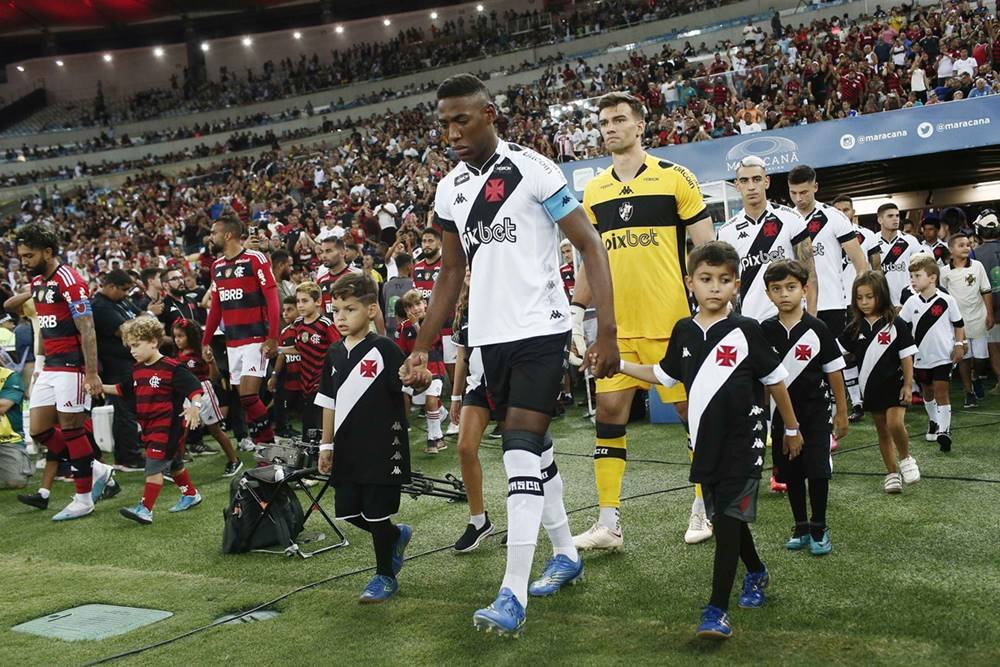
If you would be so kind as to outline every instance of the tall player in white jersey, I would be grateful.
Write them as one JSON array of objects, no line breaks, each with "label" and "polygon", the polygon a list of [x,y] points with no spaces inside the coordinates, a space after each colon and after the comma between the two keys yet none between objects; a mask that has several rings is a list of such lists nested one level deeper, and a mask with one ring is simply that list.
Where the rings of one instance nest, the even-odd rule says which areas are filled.
[{"label": "tall player in white jersey", "polygon": [[901,303],[901,295],[904,288],[910,287],[909,270],[909,261],[911,256],[921,251],[920,242],[914,237],[900,232],[900,211],[896,204],[888,202],[878,206],[877,217],[881,231],[877,238],[881,260],[881,267],[889,287],[890,297],[894,306],[898,309]]},{"label": "tall player in white jersey", "polygon": [[[878,235],[869,229],[859,225],[856,217],[852,198],[846,195],[840,195],[833,200],[832,205],[851,222],[861,248],[872,270],[881,271],[881,264],[879,250]],[[860,388],[858,379],[859,373],[856,361],[850,353],[845,353],[845,359],[848,365],[844,370],[844,378],[852,406],[849,419],[852,423],[862,420],[864,413]],[[853,283],[858,274],[855,270],[854,264],[845,256],[843,263],[842,283],[845,301],[849,305],[852,299]]]},{"label": "tall player in white jersey", "polygon": [[733,245],[740,257],[740,313],[761,322],[777,314],[777,309],[767,296],[763,280],[764,271],[771,262],[780,259],[798,259],[810,274],[806,292],[807,311],[815,314],[817,305],[816,274],[812,243],[802,217],[792,209],[769,202],[765,193],[771,181],[766,173],[764,161],[755,155],[741,159],[736,171],[735,183],[744,207],[717,231],[717,239]]},{"label": "tall player in white jersey", "polygon": [[[486,382],[499,413],[504,410],[503,459],[508,479],[508,555],[505,575],[496,601],[472,615],[476,627],[507,634],[522,633],[528,595],[547,596],[582,577],[583,564],[573,544],[562,497],[562,480],[554,464],[552,441],[547,432],[561,384],[563,356],[571,326],[568,301],[560,277],[559,229],[584,256],[598,314],[598,340],[584,355],[596,377],[609,377],[620,369],[610,271],[606,248],[555,164],[532,150],[498,139],[494,125],[498,113],[483,82],[468,73],[446,79],[437,90],[437,115],[459,164],[438,183],[434,209],[436,223],[443,229],[442,265],[423,324],[401,375],[404,384],[417,381],[433,339],[454,307],[468,266],[472,268],[469,298],[468,346],[480,348]],[[544,526],[555,551],[540,578],[528,585],[539,526]]]},{"label": "tall player in white jersey", "polygon": [[[807,231],[812,241],[817,281],[817,310],[814,314],[827,325],[834,337],[843,335],[846,325],[848,300],[843,289],[843,267],[848,264],[856,274],[868,270],[869,266],[854,226],[839,210],[815,199],[818,188],[816,171],[808,165],[800,165],[793,168],[787,175],[789,195],[797,211],[805,220]],[[852,359],[849,365],[856,379],[856,365]]]}]

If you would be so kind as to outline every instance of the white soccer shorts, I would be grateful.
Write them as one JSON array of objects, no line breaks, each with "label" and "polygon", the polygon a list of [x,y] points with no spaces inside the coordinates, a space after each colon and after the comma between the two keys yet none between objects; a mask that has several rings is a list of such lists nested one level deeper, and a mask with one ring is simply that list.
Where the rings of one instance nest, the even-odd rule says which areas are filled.
[{"label": "white soccer shorts", "polygon": [[454,342],[449,333],[449,335],[442,336],[443,356],[443,361],[445,364],[452,365],[457,363],[459,346]]},{"label": "white soccer shorts", "polygon": [[80,413],[90,409],[91,398],[84,389],[84,376],[83,372],[67,371],[50,371],[44,370],[39,373],[32,389],[30,399],[30,410],[39,407],[55,406],[58,412],[69,413]]},{"label": "white soccer shorts", "polygon": [[964,359],[969,359],[973,358],[978,359],[989,359],[988,342],[988,337],[979,337],[967,339],[969,344],[965,354]]},{"label": "white soccer shorts", "polygon": [[239,385],[243,376],[258,377],[262,378],[266,376],[269,361],[263,351],[263,343],[251,343],[245,345],[227,348],[227,354],[230,378],[230,384],[235,387]]},{"label": "white soccer shorts", "polygon": [[415,405],[425,405],[427,396],[440,398],[443,390],[443,381],[439,378],[434,378],[426,390],[417,394],[414,394],[412,387],[403,387],[404,392],[412,397],[412,403]]},{"label": "white soccer shorts", "polygon": [[203,395],[201,399],[200,418],[202,425],[209,426],[222,422],[223,416],[219,402],[211,382],[206,380],[202,382]]}]

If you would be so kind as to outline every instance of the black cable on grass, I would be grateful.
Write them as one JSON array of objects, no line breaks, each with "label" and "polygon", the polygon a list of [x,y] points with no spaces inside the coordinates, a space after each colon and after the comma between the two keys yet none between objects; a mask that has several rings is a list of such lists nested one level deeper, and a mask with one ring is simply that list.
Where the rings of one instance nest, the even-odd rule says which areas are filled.
[{"label": "black cable on grass", "polygon": [[[83,667],[91,667],[105,664],[174,643],[180,640],[221,625],[241,619],[253,613],[264,610],[298,593],[341,579],[376,570],[374,565],[330,576],[311,583],[300,586],[269,601],[235,615],[224,620],[219,620],[187,631],[175,636],[90,662]],[[631,500],[693,488],[693,483],[669,488],[636,494],[622,498],[622,500]],[[426,556],[452,549],[453,544],[426,550],[405,559],[411,561]],[[571,514],[598,508],[598,503],[566,511]],[[497,535],[504,535],[506,530],[497,531]]]}]

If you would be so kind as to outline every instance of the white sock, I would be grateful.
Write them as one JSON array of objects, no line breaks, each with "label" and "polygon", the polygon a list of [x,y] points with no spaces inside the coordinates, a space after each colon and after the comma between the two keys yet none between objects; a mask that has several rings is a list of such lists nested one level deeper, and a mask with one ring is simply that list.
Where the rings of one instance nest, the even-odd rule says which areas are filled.
[{"label": "white sock", "polygon": [[541,461],[544,496],[543,510],[541,522],[545,528],[553,548],[553,556],[563,555],[575,562],[580,558],[573,543],[572,534],[568,524],[568,520],[563,501],[563,481],[554,463],[554,448],[550,447],[542,453]]},{"label": "white sock", "polygon": [[620,514],[618,508],[610,507],[600,507],[599,512],[598,523],[603,526],[615,532],[620,531]]},{"label": "white sock", "polygon": [[512,449],[503,453],[503,460],[509,484],[507,503],[508,527],[508,552],[506,570],[502,585],[513,591],[520,603],[526,607],[528,602],[527,590],[539,528],[541,523],[545,500],[541,477],[541,457],[523,449]]},{"label": "white sock", "polygon": [[691,514],[698,514],[705,517],[706,511],[703,498],[696,496],[693,501],[691,508]]},{"label": "white sock", "polygon": [[485,526],[486,522],[486,514],[484,513],[472,515],[470,517],[469,523],[473,525],[477,530],[481,529]]},{"label": "white sock", "polygon": [[441,439],[443,436],[441,428],[441,417],[440,410],[430,411],[429,409],[426,413],[426,419],[428,434],[428,439],[433,440]]},{"label": "white sock", "polygon": [[937,407],[938,423],[938,433],[946,433],[950,431],[950,426],[952,413],[952,409],[950,404],[946,405],[940,405]]},{"label": "white sock", "polygon": [[844,368],[844,374],[845,384],[847,388],[850,399],[852,405],[862,405],[862,399],[858,381],[859,373],[856,366]]},{"label": "white sock", "polygon": [[50,497],[50,490],[45,488],[39,488],[38,493],[42,498],[47,499]]},{"label": "white sock", "polygon": [[927,414],[930,421],[937,423],[940,428],[939,415],[939,409],[935,400],[924,400],[924,406]]}]

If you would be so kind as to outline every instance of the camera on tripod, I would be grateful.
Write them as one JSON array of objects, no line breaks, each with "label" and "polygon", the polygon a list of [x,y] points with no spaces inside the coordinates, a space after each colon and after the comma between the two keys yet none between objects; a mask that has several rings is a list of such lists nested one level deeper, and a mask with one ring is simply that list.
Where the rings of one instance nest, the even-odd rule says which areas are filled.
[{"label": "camera on tripod", "polygon": [[300,470],[313,468],[317,467],[319,456],[319,445],[322,435],[321,429],[307,429],[304,438],[292,438],[269,445],[258,447],[255,452],[255,459],[259,462],[278,465],[293,470]]}]

